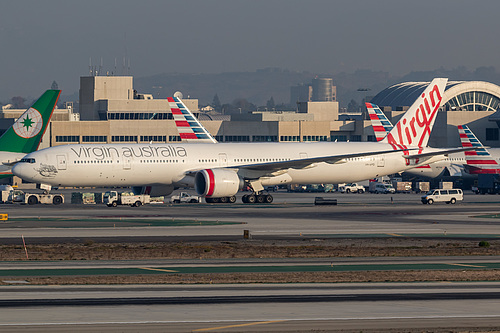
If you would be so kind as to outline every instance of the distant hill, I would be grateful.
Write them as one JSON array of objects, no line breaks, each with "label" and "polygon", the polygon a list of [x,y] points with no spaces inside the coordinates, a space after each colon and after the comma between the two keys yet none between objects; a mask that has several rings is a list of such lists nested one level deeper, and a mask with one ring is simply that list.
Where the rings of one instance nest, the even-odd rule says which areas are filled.
[{"label": "distant hill", "polygon": [[211,104],[216,93],[222,104],[231,103],[236,99],[243,98],[257,105],[264,105],[272,96],[276,104],[288,104],[290,100],[290,87],[302,83],[310,83],[315,76],[313,73],[295,72],[273,68],[271,69],[258,70],[254,72],[236,72],[213,74],[200,74],[166,73],[148,77],[134,78],[134,88],[140,92],[154,93],[155,98],[164,98],[172,95],[177,91],[181,91],[185,97],[198,98],[200,105]]},{"label": "distant hill", "polygon": [[[334,83],[337,87],[337,97],[341,107],[346,108],[352,99],[361,105],[363,100],[374,96],[384,89],[396,83],[411,81],[430,81],[436,77],[447,77],[451,81],[465,80],[470,81],[476,80],[485,81],[500,85],[500,75],[494,67],[480,67],[474,70],[469,70],[464,67],[459,67],[452,69],[441,68],[430,71],[411,72],[403,76],[391,76],[388,72],[368,70],[358,70],[353,73],[339,73],[335,74],[321,73],[296,72],[275,68],[264,69],[253,72],[234,72],[214,74],[167,73],[146,77],[134,77],[134,88],[139,92],[153,94],[155,98],[165,98],[172,95],[176,91],[181,91],[185,97],[198,98],[200,105],[211,104],[216,93],[222,104],[231,103],[237,99],[244,99],[256,105],[264,105],[272,96],[276,104],[290,104],[290,87],[300,84],[309,84],[315,76],[332,77]],[[74,95],[62,96],[62,100],[78,100],[78,91]]]}]

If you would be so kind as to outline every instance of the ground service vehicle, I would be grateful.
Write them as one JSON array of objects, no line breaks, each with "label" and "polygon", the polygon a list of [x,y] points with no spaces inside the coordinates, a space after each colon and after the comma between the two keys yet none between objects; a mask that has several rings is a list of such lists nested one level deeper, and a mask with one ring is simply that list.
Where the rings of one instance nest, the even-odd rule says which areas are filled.
[{"label": "ground service vehicle", "polygon": [[199,203],[201,202],[201,198],[200,196],[192,195],[186,192],[180,192],[179,195],[175,195],[171,196],[170,201],[172,203]]},{"label": "ground service vehicle", "polygon": [[339,185],[339,191],[342,193],[364,193],[365,191],[365,190],[364,186],[360,185],[359,185],[356,183],[348,183],[344,185]]},{"label": "ground service vehicle", "polygon": [[32,205],[41,203],[44,204],[51,204],[58,205],[64,203],[64,195],[60,194],[36,193],[26,193],[20,190],[15,189],[11,190],[7,190],[1,191],[1,198],[3,203],[16,203],[27,204]]},{"label": "ground service vehicle", "polygon": [[122,193],[115,191],[109,191],[104,194],[103,203],[110,207],[115,207],[118,205],[129,205],[133,207],[139,207],[142,205],[150,203],[150,195],[143,194],[139,195],[136,195],[132,192],[122,192]]},{"label": "ground service vehicle", "polygon": [[460,189],[436,189],[430,191],[425,195],[421,197],[422,204],[432,204],[435,202],[445,202],[448,204],[454,204],[458,201],[463,201],[463,191]]},{"label": "ground service vehicle", "polygon": [[394,187],[390,184],[383,183],[377,182],[370,182],[369,187],[369,192],[372,193],[381,193],[386,194],[391,193],[389,194],[395,193],[395,191]]}]

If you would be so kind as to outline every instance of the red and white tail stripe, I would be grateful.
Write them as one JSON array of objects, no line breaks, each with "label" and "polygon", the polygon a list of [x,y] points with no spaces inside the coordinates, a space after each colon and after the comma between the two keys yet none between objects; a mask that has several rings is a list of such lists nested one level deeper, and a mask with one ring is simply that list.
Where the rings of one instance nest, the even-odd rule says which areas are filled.
[{"label": "red and white tail stripe", "polygon": [[461,143],[464,148],[475,148],[475,150],[467,151],[464,152],[466,160],[466,171],[470,174],[500,174],[500,166],[473,133],[466,125],[460,125],[458,128]]},{"label": "red and white tail stripe", "polygon": [[176,97],[170,97],[166,99],[168,99],[170,106],[171,111],[180,136],[182,141],[189,142],[199,142],[218,143],[215,139],[201,124],[195,116],[194,116],[180,99]]}]

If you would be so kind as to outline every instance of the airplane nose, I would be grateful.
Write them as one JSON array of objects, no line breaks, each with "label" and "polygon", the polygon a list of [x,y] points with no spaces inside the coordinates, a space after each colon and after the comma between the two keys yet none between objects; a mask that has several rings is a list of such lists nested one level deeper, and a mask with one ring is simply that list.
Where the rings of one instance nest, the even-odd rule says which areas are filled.
[{"label": "airplane nose", "polygon": [[16,163],[12,169],[12,173],[16,176],[24,179],[28,177],[28,174],[26,173],[27,169],[25,163]]}]

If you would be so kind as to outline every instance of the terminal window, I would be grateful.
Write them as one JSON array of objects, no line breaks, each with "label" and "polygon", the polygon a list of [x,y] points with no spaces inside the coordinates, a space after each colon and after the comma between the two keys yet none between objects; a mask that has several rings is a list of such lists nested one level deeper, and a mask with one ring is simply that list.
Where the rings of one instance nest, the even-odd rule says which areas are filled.
[{"label": "terminal window", "polygon": [[137,136],[112,136],[112,142],[137,142]]},{"label": "terminal window", "polygon": [[155,135],[151,136],[142,136],[140,137],[142,142],[166,142],[167,137],[165,136],[158,135]]},{"label": "terminal window", "polygon": [[56,142],[79,142],[79,136],[56,136]]},{"label": "terminal window", "polygon": [[82,142],[107,142],[107,136],[82,136]]}]

